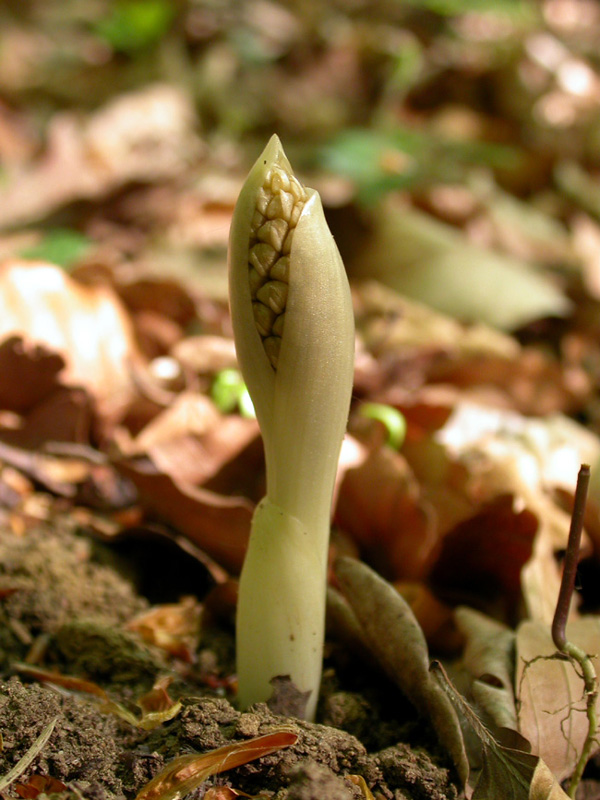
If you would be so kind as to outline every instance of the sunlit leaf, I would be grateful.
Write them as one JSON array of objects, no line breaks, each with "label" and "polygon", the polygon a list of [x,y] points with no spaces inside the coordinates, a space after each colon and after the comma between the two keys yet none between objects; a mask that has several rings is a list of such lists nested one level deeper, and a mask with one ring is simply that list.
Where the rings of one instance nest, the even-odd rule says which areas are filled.
[{"label": "sunlit leaf", "polygon": [[363,238],[361,246],[344,254],[350,275],[362,279],[376,279],[399,292],[429,305],[435,309],[465,321],[480,321],[504,329],[511,329],[545,316],[565,316],[571,305],[558,289],[543,275],[521,260],[490,251],[469,241],[462,232],[391,198],[379,204],[371,217],[371,229]]}]

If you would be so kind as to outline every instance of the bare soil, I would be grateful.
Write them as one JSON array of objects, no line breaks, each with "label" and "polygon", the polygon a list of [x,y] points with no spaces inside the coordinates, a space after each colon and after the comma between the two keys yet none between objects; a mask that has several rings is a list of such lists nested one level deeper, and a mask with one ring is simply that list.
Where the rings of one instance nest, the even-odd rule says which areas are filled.
[{"label": "bare soil", "polygon": [[[180,755],[206,751],[285,727],[298,732],[297,744],[208,780],[195,794],[201,797],[209,786],[229,786],[248,794],[291,800],[350,800],[366,797],[363,791],[345,776],[362,775],[377,800],[451,800],[460,796],[450,764],[436,749],[434,736],[382,674],[371,672],[337,644],[329,642],[317,725],[278,716],[262,703],[242,714],[235,707],[235,697],[225,681],[206,680],[206,665],[211,665],[213,680],[233,674],[233,631],[227,627],[202,629],[200,650],[185,668],[162,650],[148,646],[124,624],[148,607],[152,599],[141,595],[135,586],[161,583],[161,558],[143,560],[145,575],[136,574],[136,558],[125,560],[80,530],[67,515],[20,533],[7,523],[0,532],[0,776],[7,774],[34,744],[46,726],[56,720],[52,736],[34,760],[3,793],[4,797],[35,796],[28,782],[33,774],[57,779],[67,787],[51,797],[102,800],[133,798],[170,760]],[[107,692],[110,698],[135,712],[135,703],[163,674],[174,677],[168,693],[183,704],[176,717],[151,731],[144,731],[111,712],[95,697],[41,682],[21,667],[25,660],[39,668],[91,680]],[[160,597],[177,596],[176,577],[156,591]]]}]

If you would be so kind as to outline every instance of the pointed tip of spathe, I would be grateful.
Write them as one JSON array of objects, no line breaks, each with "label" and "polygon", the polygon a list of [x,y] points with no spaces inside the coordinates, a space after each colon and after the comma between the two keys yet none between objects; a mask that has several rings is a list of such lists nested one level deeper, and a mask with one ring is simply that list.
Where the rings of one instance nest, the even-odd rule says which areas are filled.
[{"label": "pointed tip of spathe", "polygon": [[266,166],[273,164],[279,165],[288,171],[293,174],[292,168],[286,155],[281,141],[278,135],[274,133],[269,140],[259,159]]}]

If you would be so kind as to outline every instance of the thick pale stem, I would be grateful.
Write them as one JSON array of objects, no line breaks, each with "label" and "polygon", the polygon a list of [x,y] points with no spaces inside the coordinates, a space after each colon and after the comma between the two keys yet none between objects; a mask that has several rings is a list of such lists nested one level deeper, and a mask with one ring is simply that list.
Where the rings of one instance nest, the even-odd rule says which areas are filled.
[{"label": "thick pale stem", "polygon": [[253,702],[265,701],[273,694],[272,677],[289,675],[299,692],[308,693],[305,717],[314,718],[320,682],[325,605],[325,571],[326,549],[306,546],[310,535],[301,522],[265,498],[256,509],[252,526],[252,545],[248,551],[241,576],[237,617],[237,658],[239,681],[239,698],[242,708]]}]

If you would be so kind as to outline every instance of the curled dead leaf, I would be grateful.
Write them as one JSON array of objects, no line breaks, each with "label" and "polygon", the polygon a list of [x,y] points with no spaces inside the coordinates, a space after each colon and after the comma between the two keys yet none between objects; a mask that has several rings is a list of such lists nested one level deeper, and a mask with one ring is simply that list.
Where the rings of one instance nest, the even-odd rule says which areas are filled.
[{"label": "curled dead leaf", "polygon": [[[470,727],[482,746],[482,767],[472,795],[472,800],[565,800],[567,796],[542,759],[523,750],[502,745],[485,727],[474,712],[450,682],[441,664],[434,661],[431,668],[436,680],[457,711]],[[510,739],[514,740],[518,735],[511,731]],[[523,745],[527,744],[519,737]]]},{"label": "curled dead leaf", "polygon": [[429,655],[424,635],[409,606],[393,587],[365,564],[354,559],[343,557],[336,562],[335,573],[344,595],[356,617],[364,640],[383,670],[424,717],[429,720],[442,745],[448,753],[462,782],[466,782],[468,774],[468,764],[462,735],[456,713],[447,697],[429,672]]},{"label": "curled dead leaf", "polygon": [[165,769],[156,776],[138,793],[136,800],[171,800],[189,793],[198,787],[210,776],[236,767],[270,754],[294,744],[298,738],[298,734],[285,730],[279,730],[249,740],[230,744],[207,753],[182,756],[173,760]]},{"label": "curled dead leaf", "polygon": [[12,260],[0,265],[0,339],[21,336],[25,341],[40,345],[61,357],[66,364],[60,378],[67,384],[84,386],[95,397],[101,414],[113,417],[121,413],[131,399],[133,388],[130,364],[140,359],[129,318],[121,303],[110,289],[102,287],[85,287],[75,282],[59,268],[48,263]]}]

